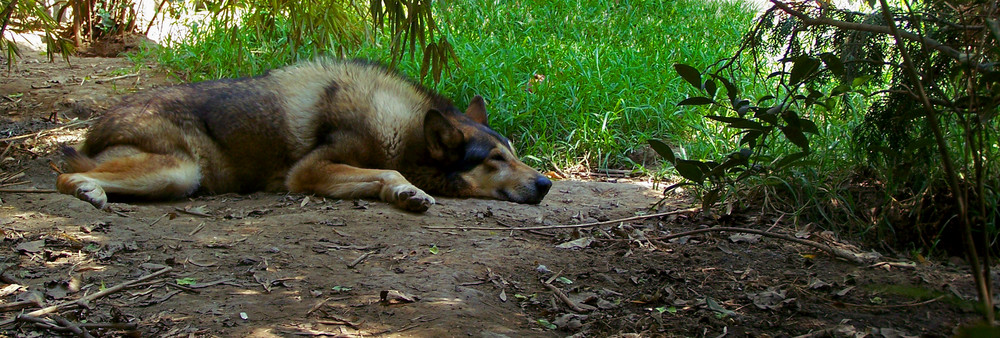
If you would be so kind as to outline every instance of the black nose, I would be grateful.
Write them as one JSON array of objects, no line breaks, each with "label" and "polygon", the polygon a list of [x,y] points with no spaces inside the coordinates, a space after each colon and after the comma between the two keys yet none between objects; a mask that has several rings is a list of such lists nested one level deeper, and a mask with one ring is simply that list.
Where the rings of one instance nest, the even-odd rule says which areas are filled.
[{"label": "black nose", "polygon": [[539,176],[535,181],[536,190],[539,202],[547,193],[551,187],[552,183],[549,179],[544,176]]}]

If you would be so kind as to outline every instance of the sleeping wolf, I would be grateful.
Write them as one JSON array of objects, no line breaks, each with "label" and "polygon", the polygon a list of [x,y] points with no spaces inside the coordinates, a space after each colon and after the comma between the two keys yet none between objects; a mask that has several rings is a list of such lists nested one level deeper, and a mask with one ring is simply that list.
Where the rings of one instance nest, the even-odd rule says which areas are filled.
[{"label": "sleeping wolf", "polygon": [[260,190],[311,193],[338,198],[377,198],[409,211],[423,212],[436,202],[428,193],[444,196],[486,198],[533,204],[541,202],[552,182],[519,160],[509,141],[488,127],[484,100],[476,95],[463,115],[449,100],[377,64],[364,61],[319,60],[277,70],[256,78],[213,81],[168,87],[134,95],[106,113],[88,132],[80,149],[63,147],[70,171],[57,177],[58,190],[104,209],[109,195],[146,199],[172,199],[191,195],[231,192],[245,193]]}]

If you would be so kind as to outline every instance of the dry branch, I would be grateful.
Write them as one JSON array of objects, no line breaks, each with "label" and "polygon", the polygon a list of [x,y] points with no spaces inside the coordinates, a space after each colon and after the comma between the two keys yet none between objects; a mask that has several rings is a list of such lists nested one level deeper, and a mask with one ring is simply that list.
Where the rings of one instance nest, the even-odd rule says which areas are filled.
[{"label": "dry branch", "polygon": [[699,208],[691,208],[687,209],[677,210],[667,212],[647,215],[643,215],[607,221],[568,225],[537,226],[533,227],[522,227],[518,228],[508,227],[450,227],[428,226],[423,227],[429,229],[465,230],[488,230],[492,231],[505,230],[517,230],[521,231],[538,230],[561,229],[583,228],[616,223],[653,218],[677,214],[696,212],[702,210]]},{"label": "dry branch", "polygon": [[129,74],[118,76],[107,78],[94,80],[95,83],[99,84],[125,78],[135,77],[140,75],[139,73],[135,73],[133,74]]},{"label": "dry branch", "polygon": [[[859,23],[836,20],[822,17],[820,18],[814,18],[802,12],[796,10],[787,4],[780,0],[770,0],[774,5],[783,11],[801,20],[803,24],[810,26],[831,26],[846,30],[860,31],[891,35],[893,33],[890,27]],[[911,41],[918,42],[943,53],[956,60],[967,62],[967,58],[962,58],[963,54],[957,50],[941,43],[936,40],[900,30],[898,36]]]},{"label": "dry branch", "polygon": [[662,241],[705,232],[720,232],[725,231],[755,234],[768,237],[780,239],[817,248],[837,257],[844,259],[857,264],[866,264],[866,262],[853,253],[846,250],[832,247],[827,245],[812,241],[805,240],[786,235],[772,233],[760,230],[743,228],[729,227],[714,227],[712,228],[700,229],[678,233],[660,237],[652,238],[652,240],[658,240]]},{"label": "dry branch", "polygon": [[58,191],[50,189],[0,189],[0,192],[5,193],[57,193]]},{"label": "dry branch", "polygon": [[549,283],[545,283],[541,283],[551,291],[564,303],[573,311],[579,313],[585,313],[589,312],[589,311],[580,307],[570,300],[563,292],[553,285]]},{"label": "dry branch", "polygon": [[75,121],[58,127],[47,129],[32,133],[0,139],[0,142],[4,142],[22,139],[41,136],[41,135],[65,129],[74,126],[88,123],[94,120],[92,117],[91,119]]},{"label": "dry branch", "polygon": [[[125,282],[96,293],[74,300],[47,307],[27,313],[28,316],[36,317],[77,306],[84,306],[92,301],[105,296],[119,292],[144,281],[155,278],[173,270],[170,266],[132,281]],[[17,318],[0,322],[0,326],[4,326],[13,322]]]}]

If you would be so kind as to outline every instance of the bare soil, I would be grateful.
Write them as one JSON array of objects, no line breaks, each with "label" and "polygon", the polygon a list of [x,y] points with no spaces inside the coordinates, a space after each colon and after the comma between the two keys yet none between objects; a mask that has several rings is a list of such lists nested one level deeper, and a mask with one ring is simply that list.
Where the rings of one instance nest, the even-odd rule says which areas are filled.
[{"label": "bare soil", "polygon": [[[57,313],[72,323],[130,323],[132,327],[86,329],[97,336],[476,336],[480,337],[641,335],[646,336],[793,336],[805,334],[884,337],[953,335],[957,327],[974,321],[972,281],[960,260],[912,262],[913,257],[883,257],[877,261],[898,263],[869,266],[846,262],[810,247],[772,238],[713,232],[661,241],[655,237],[718,225],[753,228],[803,237],[859,252],[871,252],[865,245],[853,246],[816,226],[795,228],[786,217],[745,213],[716,217],[685,213],[571,229],[524,231],[515,228],[605,221],[645,214],[663,195],[647,181],[622,179],[558,180],[541,205],[443,198],[425,214],[406,213],[380,202],[335,200],[294,194],[219,195],[164,203],[112,204],[112,212],[100,211],[74,197],[50,192],[15,192],[11,189],[54,189],[58,144],[79,142],[88,118],[96,116],[127,93],[170,83],[162,71],[118,58],[72,58],[70,65],[31,55],[0,77],[0,172],[0,269],[0,321],[0,336],[37,337],[58,333],[14,317],[37,309],[37,304],[19,310],[18,301],[37,299],[46,306],[74,300],[170,267],[170,272]],[[694,201],[682,196],[670,196],[659,212],[689,208]],[[579,312],[575,311],[544,282],[563,293]],[[511,228],[506,230],[459,230],[468,227]],[[103,82],[96,81],[134,73],[139,75]],[[577,239],[578,248],[557,247]]]}]

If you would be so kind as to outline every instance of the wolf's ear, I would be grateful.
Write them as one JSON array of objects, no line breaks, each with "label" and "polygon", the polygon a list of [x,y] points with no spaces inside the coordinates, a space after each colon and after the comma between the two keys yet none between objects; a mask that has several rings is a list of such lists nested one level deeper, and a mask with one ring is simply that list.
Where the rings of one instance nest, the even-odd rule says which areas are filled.
[{"label": "wolf's ear", "polygon": [[477,122],[486,126],[488,126],[488,118],[484,100],[481,96],[477,95],[472,99],[465,113],[468,117]]},{"label": "wolf's ear", "polygon": [[445,161],[448,163],[458,162],[465,153],[460,149],[464,146],[464,137],[461,131],[455,126],[436,109],[432,109],[427,112],[424,122],[424,131],[428,150],[432,158],[439,161]]}]

